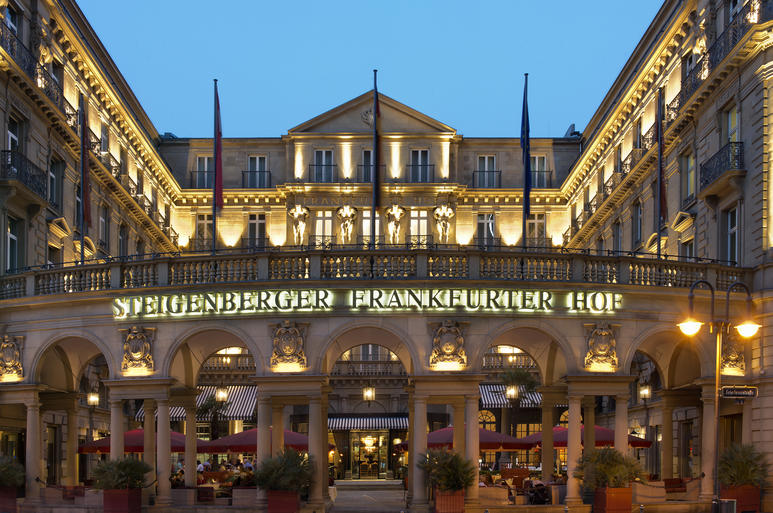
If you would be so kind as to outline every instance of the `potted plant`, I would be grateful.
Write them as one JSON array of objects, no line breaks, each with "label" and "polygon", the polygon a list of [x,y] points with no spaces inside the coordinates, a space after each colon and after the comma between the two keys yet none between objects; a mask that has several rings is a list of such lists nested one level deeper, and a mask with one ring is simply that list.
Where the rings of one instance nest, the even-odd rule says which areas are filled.
[{"label": "potted plant", "polygon": [[728,447],[720,456],[718,463],[718,472],[721,488],[721,499],[736,499],[736,511],[742,512],[760,512],[760,490],[769,474],[768,465],[763,454],[758,451],[753,445],[741,445],[735,444]]},{"label": "potted plant", "polygon": [[475,469],[473,463],[457,453],[443,450],[430,450],[425,454],[420,456],[417,466],[424,470],[428,486],[433,490],[436,513],[464,513],[464,492],[466,488],[473,485],[475,478]]},{"label": "potted plant", "polygon": [[103,499],[104,513],[141,513],[141,490],[144,485],[145,474],[153,469],[143,461],[130,458],[125,458],[120,460],[109,460],[101,462],[96,466],[93,473],[94,479],[94,487],[103,491]]},{"label": "potted plant", "polygon": [[630,513],[632,502],[631,482],[642,479],[643,470],[638,460],[630,456],[624,455],[612,448],[605,448],[589,451],[586,455],[582,457],[573,477],[580,478],[584,489],[594,490],[594,496],[593,509],[594,513]]},{"label": "potted plant", "polygon": [[0,457],[0,511],[12,513],[16,513],[17,509],[17,504],[16,500],[18,487],[24,485],[25,475],[23,466],[11,458],[5,457]]},{"label": "potted plant", "polygon": [[262,489],[266,491],[268,507],[268,513],[298,513],[300,506],[300,493],[310,486],[312,479],[312,463],[311,459],[290,448],[286,448],[275,457],[264,460],[255,473],[255,483]]}]

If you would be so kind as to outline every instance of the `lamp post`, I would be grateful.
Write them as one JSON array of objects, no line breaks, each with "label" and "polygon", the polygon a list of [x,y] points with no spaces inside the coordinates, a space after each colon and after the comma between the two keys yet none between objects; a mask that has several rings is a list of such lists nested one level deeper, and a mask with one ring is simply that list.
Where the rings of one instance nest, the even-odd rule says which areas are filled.
[{"label": "lamp post", "polygon": [[[715,449],[713,466],[714,490],[712,502],[712,512],[719,513],[719,499],[720,491],[718,473],[719,441],[720,399],[722,347],[725,332],[734,327],[742,338],[750,338],[754,336],[761,326],[751,320],[751,312],[752,300],[750,288],[744,282],[736,281],[729,286],[726,293],[725,310],[725,316],[721,319],[715,318],[715,289],[707,280],[697,280],[691,285],[688,297],[689,303],[689,317],[677,325],[684,334],[691,337],[697,334],[704,323],[697,320],[694,316],[694,289],[700,285],[704,285],[711,291],[711,315],[709,321],[710,332],[716,332],[715,363],[714,403],[715,441]],[[729,307],[731,293],[735,288],[742,289],[746,292],[746,319],[736,325],[730,322]]]}]

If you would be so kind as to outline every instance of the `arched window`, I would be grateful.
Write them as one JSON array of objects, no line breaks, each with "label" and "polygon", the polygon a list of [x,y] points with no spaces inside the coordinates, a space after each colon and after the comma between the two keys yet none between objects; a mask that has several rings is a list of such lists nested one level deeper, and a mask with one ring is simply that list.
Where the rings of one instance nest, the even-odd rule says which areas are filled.
[{"label": "arched window", "polygon": [[565,410],[560,416],[559,418],[558,425],[562,427],[568,427],[568,419],[569,415],[568,410]]},{"label": "arched window", "polygon": [[496,431],[496,417],[491,411],[487,410],[480,410],[478,417],[479,423],[479,427],[491,431]]},{"label": "arched window", "polygon": [[484,355],[483,360],[483,368],[489,370],[514,368],[535,369],[537,368],[536,364],[530,356],[517,347],[509,345],[499,345],[490,347]]}]

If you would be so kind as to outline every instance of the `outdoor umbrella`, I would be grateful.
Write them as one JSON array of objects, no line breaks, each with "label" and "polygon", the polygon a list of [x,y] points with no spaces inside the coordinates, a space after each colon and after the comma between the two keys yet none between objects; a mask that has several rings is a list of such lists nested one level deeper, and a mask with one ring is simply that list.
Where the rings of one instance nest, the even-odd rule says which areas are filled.
[{"label": "outdoor umbrella", "polygon": [[[495,431],[491,431],[483,428],[479,428],[479,446],[480,450],[505,450],[528,449],[533,446],[528,443],[524,443],[515,438]],[[429,433],[427,436],[427,448],[453,447],[453,427],[446,427]],[[400,449],[406,450],[410,446],[407,441],[399,444]]]},{"label": "outdoor umbrella", "polygon": [[[596,447],[610,446],[614,445],[614,430],[595,425],[595,443]],[[558,448],[567,447],[568,433],[568,428],[558,426],[553,428],[553,446]],[[528,436],[516,439],[516,442],[529,448],[541,446],[542,442],[542,431]],[[632,435],[628,435],[628,444],[632,447],[642,448],[651,446],[652,442]],[[584,425],[581,428],[581,440],[584,440]]]},{"label": "outdoor umbrella", "polygon": [[[202,452],[213,453],[255,453],[257,450],[257,427],[249,430],[244,431],[210,441],[207,446]],[[308,437],[300,433],[284,430],[284,441],[285,447],[289,447],[299,451],[304,451],[308,450]]]},{"label": "outdoor umbrella", "polygon": [[[124,432],[124,453],[140,453],[144,452],[144,429],[137,429]],[[78,453],[91,453],[106,454],[110,452],[110,437],[106,437],[79,445]],[[185,435],[177,432],[171,432],[171,453],[181,453],[185,452]],[[197,453],[206,452],[207,441],[197,439]]]}]

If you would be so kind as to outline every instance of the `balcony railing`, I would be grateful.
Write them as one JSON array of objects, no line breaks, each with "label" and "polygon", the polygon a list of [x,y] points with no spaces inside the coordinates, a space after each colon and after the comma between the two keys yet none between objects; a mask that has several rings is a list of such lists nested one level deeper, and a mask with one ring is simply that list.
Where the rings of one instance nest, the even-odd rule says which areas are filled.
[{"label": "balcony railing", "polygon": [[203,171],[195,170],[190,172],[190,188],[203,189],[212,188],[214,179],[214,171]]},{"label": "balcony railing", "polygon": [[744,154],[742,142],[730,142],[721,149],[700,166],[700,188],[701,190],[710,185],[723,175],[726,171],[736,171],[744,169]]},{"label": "balcony railing", "polygon": [[[357,173],[353,180],[349,180],[357,183],[372,183],[373,179],[373,175],[374,165],[357,165]],[[380,164],[379,167],[381,177],[384,177],[386,173],[386,164]],[[344,181],[348,181],[346,178]]]},{"label": "balcony railing", "polygon": [[242,188],[271,188],[271,172],[268,170],[246,170],[242,172]]},{"label": "balcony railing", "polygon": [[419,249],[432,248],[433,246],[433,239],[432,235],[408,235],[406,238],[406,243],[409,248]]},{"label": "balcony railing", "polygon": [[254,373],[256,369],[254,358],[250,355],[222,355],[218,354],[210,357],[202,364],[201,372],[247,372]]},{"label": "balcony railing", "polygon": [[23,184],[37,195],[45,201],[47,198],[47,173],[33,163],[18,151],[4,150],[0,152],[0,179],[5,180],[17,180]]},{"label": "balcony railing", "polygon": [[642,147],[645,153],[655,146],[657,142],[657,125],[655,121],[647,131],[642,138]]},{"label": "balcony railing", "polygon": [[499,170],[485,171],[479,170],[477,171],[473,171],[473,179],[472,188],[501,188],[501,171]]},{"label": "balcony railing", "polygon": [[191,238],[188,244],[187,249],[190,251],[211,251],[213,247],[213,242],[212,238],[197,237],[195,238]]},{"label": "balcony railing", "polygon": [[482,368],[486,370],[511,369],[515,368],[530,369],[536,369],[537,367],[536,363],[529,355],[524,353],[506,354],[497,353],[495,354],[488,353],[483,356]]},{"label": "balcony railing", "polygon": [[376,377],[380,376],[387,377],[403,377],[407,375],[405,370],[400,361],[393,361],[343,360],[339,360],[334,365],[331,376],[349,376],[356,377],[367,376]]},{"label": "balcony railing", "polygon": [[338,174],[337,165],[325,165],[309,164],[309,183],[334,183],[338,182]]},{"label": "balcony railing", "polygon": [[633,148],[630,152],[622,162],[622,173],[625,175],[631,172],[636,165],[643,156],[643,150],[639,148]]},{"label": "balcony railing", "polygon": [[316,249],[331,249],[335,245],[336,237],[333,235],[309,235],[309,247]]},{"label": "balcony railing", "polygon": [[549,188],[553,187],[553,174],[552,170],[532,170],[532,182],[531,184],[532,188]]},{"label": "balcony railing", "polygon": [[268,237],[246,237],[241,239],[241,246],[243,249],[255,251],[263,251],[267,249],[269,245]]},{"label": "balcony railing", "polygon": [[471,246],[476,248],[482,251],[486,251],[500,249],[502,245],[501,238],[497,237],[484,237],[482,238],[476,238],[472,240]]},{"label": "balcony railing", "polygon": [[434,174],[435,166],[431,164],[423,164],[419,165],[406,165],[406,179],[407,183],[435,183]]}]

